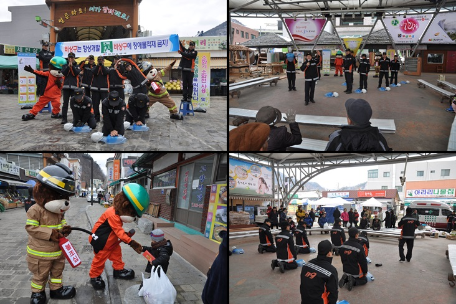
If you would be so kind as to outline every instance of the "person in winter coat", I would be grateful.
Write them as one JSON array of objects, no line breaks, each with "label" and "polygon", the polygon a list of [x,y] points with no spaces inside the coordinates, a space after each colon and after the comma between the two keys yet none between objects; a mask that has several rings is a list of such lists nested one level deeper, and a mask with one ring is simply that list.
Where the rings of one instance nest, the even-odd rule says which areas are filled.
[{"label": "person in winter coat", "polygon": [[385,221],[384,219],[385,224],[385,228],[391,228],[391,215],[389,210],[388,209],[385,213]]},{"label": "person in winter coat", "polygon": [[380,230],[381,228],[381,222],[377,215],[376,214],[372,224],[372,229],[375,230]]},{"label": "person in winter coat", "polygon": [[366,258],[363,246],[359,243],[358,238],[359,236],[358,229],[354,227],[349,229],[349,239],[340,247],[339,251],[341,258],[343,266],[343,270],[344,274],[339,282],[339,287],[342,288],[346,284],[349,291],[355,286],[363,285],[367,283],[367,279],[366,277],[368,270]]},{"label": "person in winter coat", "polygon": [[367,91],[367,82],[368,74],[370,70],[370,64],[368,59],[366,59],[366,54],[362,54],[361,57],[362,57],[359,63],[358,73],[360,74],[360,79],[359,90],[366,89]]},{"label": "person in winter coat", "polygon": [[309,213],[309,217],[310,216],[312,220],[312,226],[314,221],[315,221],[315,216],[316,218],[314,210],[313,209],[312,207]]},{"label": "person in winter coat", "polygon": [[391,219],[391,228],[396,228],[396,222],[397,218],[395,214],[393,208],[391,211],[390,209]]},{"label": "person in winter coat", "polygon": [[336,268],[331,265],[332,261],[332,255],[331,244],[327,239],[318,243],[318,253],[317,258],[311,260],[303,266],[301,273],[301,282],[300,286],[301,300],[303,304],[307,303],[320,304],[336,304],[338,297],[338,288],[337,284],[338,280],[338,274]]},{"label": "person in winter coat", "polygon": [[197,56],[197,52],[195,49],[195,43],[192,41],[189,42],[189,47],[187,50],[184,46],[180,40],[180,48],[178,52],[182,57],[179,65],[179,69],[182,69],[183,91],[183,97],[182,101],[190,101],[191,103],[193,91],[193,82],[194,72],[195,60]]},{"label": "person in winter coat", "polygon": [[298,124],[295,120],[296,115],[296,111],[292,110],[287,111],[287,116],[285,119],[289,124],[289,126],[291,133],[287,131],[286,126],[277,127],[276,124],[281,122],[282,118],[282,113],[276,108],[269,106],[265,106],[260,108],[256,116],[256,122],[260,122],[268,124],[270,127],[270,132],[267,143],[268,143],[268,151],[286,151],[286,148],[295,145],[301,144],[302,140],[301,132]]},{"label": "person in winter coat", "polygon": [[265,219],[264,224],[260,225],[259,228],[259,237],[260,243],[258,247],[258,252],[262,254],[264,251],[269,252],[276,252],[276,247],[275,247],[272,235],[270,231],[271,224],[271,220],[269,219]]},{"label": "person in winter coat", "polygon": [[226,286],[227,286],[228,273],[227,269],[228,261],[228,235],[227,231],[223,230],[218,235],[223,239],[219,247],[219,252],[207,274],[207,279],[204,287],[202,293],[202,300],[204,304],[210,304],[214,303],[227,304],[228,302],[228,294]]},{"label": "person in winter coat", "polygon": [[148,262],[145,270],[146,274],[151,272],[152,266],[154,267],[161,266],[164,272],[166,273],[169,265],[170,256],[172,255],[173,251],[173,247],[170,240],[166,240],[164,237],[164,232],[160,229],[156,229],[151,232],[151,247],[142,246],[142,252],[148,251],[155,258],[152,262]]},{"label": "person in winter coat", "polygon": [[296,70],[295,65],[297,64],[297,60],[294,54],[290,51],[290,52],[286,54],[286,58],[284,63],[287,67],[286,68],[287,77],[288,81],[288,91],[296,91],[295,83],[296,77]]},{"label": "person in winter coat", "polygon": [[362,216],[360,217],[363,217],[366,211],[366,207],[363,207],[363,209],[360,215]]},{"label": "person in winter coat", "polygon": [[[401,219],[398,224],[398,228],[402,229],[401,236],[399,240],[399,248],[400,262],[407,260],[407,262],[410,262],[412,255],[413,245],[414,247],[415,229],[420,226],[420,222],[413,217],[411,208],[406,208],[406,216]],[[403,247],[406,242],[407,244],[407,253],[404,257],[404,249]]]},{"label": "person in winter coat", "polygon": [[331,242],[332,242],[335,255],[339,255],[339,250],[340,246],[344,243],[346,239],[344,230],[340,225],[340,219],[336,219],[334,225],[330,231],[331,235]]},{"label": "person in winter coat", "polygon": [[319,77],[317,65],[319,63],[314,59],[312,59],[312,57],[311,53],[307,53],[306,55],[306,59],[300,69],[304,72],[305,82],[305,106],[309,105],[309,101],[313,103],[315,103],[314,99],[315,85],[315,84]]},{"label": "person in winter coat", "polygon": [[358,227],[359,218],[359,214],[357,210],[355,210],[353,214],[353,216],[355,227]]},{"label": "person in winter coat", "polygon": [[279,210],[279,217],[280,223],[285,222],[287,222],[287,212],[286,208],[283,208]]},{"label": "person in winter coat", "polygon": [[[324,228],[324,224],[328,223],[327,222],[326,213],[323,213],[322,216],[321,215],[318,221],[318,225],[319,223],[320,228]],[[325,234],[327,234],[330,232],[326,231],[325,230]],[[323,231],[321,231],[321,234],[323,234]]]},{"label": "person in winter coat", "polygon": [[347,88],[344,92],[351,95],[352,91],[353,75],[353,71],[355,68],[355,58],[351,55],[351,51],[352,50],[348,49],[346,51],[346,55],[344,59],[344,71]]},{"label": "person in winter coat", "polygon": [[353,224],[354,220],[354,213],[352,208],[350,208],[350,211],[348,212],[350,227],[348,228],[351,228]]},{"label": "person in winter coat", "polygon": [[[391,85],[393,82],[396,86],[397,84],[397,76],[400,69],[401,64],[399,58],[398,60],[398,55],[394,55],[394,58],[390,63],[391,76],[390,81]],[[394,79],[394,83],[393,81]]]},{"label": "person in winter coat", "polygon": [[302,220],[298,222],[298,225],[294,232],[296,239],[296,253],[310,253],[310,244],[308,240],[306,231],[305,226],[305,222]]},{"label": "person in winter coat", "polygon": [[[311,217],[307,214],[306,213],[304,220],[305,224],[306,222],[307,229],[311,229],[311,228],[313,225],[313,221]],[[312,234],[310,233],[309,233],[310,235]]]},{"label": "person in winter coat", "polygon": [[269,215],[272,211],[272,207],[269,205],[268,204],[266,214],[268,217],[269,219]]},{"label": "person in winter coat", "polygon": [[390,62],[391,62],[389,58],[387,56],[386,52],[383,52],[382,58],[379,60],[380,74],[379,79],[378,88],[380,88],[382,84],[382,80],[384,76],[385,77],[386,83],[386,87],[389,87],[389,80]]},{"label": "person in winter coat", "polygon": [[273,207],[273,209],[269,215],[269,218],[271,221],[272,226],[271,227],[272,229],[275,225],[279,230],[279,223],[278,216],[277,207]]},{"label": "person in winter coat", "polygon": [[367,229],[369,224],[369,222],[366,217],[366,213],[364,213],[361,220],[359,228],[362,229]]},{"label": "person in winter coat", "polygon": [[302,220],[304,219],[306,213],[303,209],[302,211],[302,206],[300,205],[299,204],[298,209],[296,212],[297,223],[298,223]]},{"label": "person in winter coat", "polygon": [[344,210],[341,215],[341,216],[343,223],[343,227],[347,227],[347,224],[349,220],[349,215],[346,208],[344,208]]},{"label": "person in winter coat", "polygon": [[70,100],[70,106],[72,110],[73,116],[73,127],[82,127],[87,123],[90,128],[95,129],[96,127],[96,123],[95,118],[92,112],[92,100],[84,94],[85,90],[82,88],[76,88],[74,91],[74,96]]},{"label": "person in winter coat", "polygon": [[109,71],[107,67],[104,66],[104,57],[100,56],[98,58],[98,65],[92,68],[92,72],[93,78],[91,84],[91,89],[93,105],[94,113],[96,122],[100,122],[100,103],[107,98],[109,93],[108,76]]},{"label": "person in winter coat", "polygon": [[272,260],[271,267],[273,271],[276,267],[280,267],[280,272],[284,273],[285,269],[286,270],[296,269],[298,266],[296,262],[296,257],[297,255],[295,249],[294,243],[293,236],[290,231],[290,224],[287,222],[282,222],[281,227],[282,231],[276,236],[277,254],[277,259]]},{"label": "person in winter coat", "polygon": [[62,73],[65,78],[62,92],[63,94],[62,118],[61,124],[67,123],[67,115],[70,97],[74,96],[74,90],[79,87],[79,75],[81,71],[78,66],[75,60],[75,54],[71,52],[68,55],[68,63],[62,67]]},{"label": "person in winter coat", "polygon": [[341,215],[340,211],[338,207],[336,207],[333,213],[334,220],[335,219],[339,219]]},{"label": "person in winter coat", "polygon": [[334,60],[335,68],[335,75],[333,76],[337,77],[340,71],[340,77],[344,76],[343,75],[343,69],[342,71],[343,62],[343,55],[341,51],[339,50],[336,55],[335,62]]},{"label": "person in winter coat", "polygon": [[323,217],[321,216],[326,213],[325,209],[323,208],[322,208],[319,213],[319,217]]}]

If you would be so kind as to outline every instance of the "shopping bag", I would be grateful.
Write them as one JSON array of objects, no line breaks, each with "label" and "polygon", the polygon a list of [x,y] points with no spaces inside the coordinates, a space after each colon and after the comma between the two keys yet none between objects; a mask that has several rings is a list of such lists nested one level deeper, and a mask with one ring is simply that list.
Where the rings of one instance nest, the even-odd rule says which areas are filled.
[{"label": "shopping bag", "polygon": [[[177,294],[176,290],[164,272],[160,265],[152,270],[150,279],[145,279],[142,273],[143,281],[143,287],[139,291],[138,295],[144,297],[145,302],[148,304],[174,304]],[[158,272],[161,272],[159,277]]]}]

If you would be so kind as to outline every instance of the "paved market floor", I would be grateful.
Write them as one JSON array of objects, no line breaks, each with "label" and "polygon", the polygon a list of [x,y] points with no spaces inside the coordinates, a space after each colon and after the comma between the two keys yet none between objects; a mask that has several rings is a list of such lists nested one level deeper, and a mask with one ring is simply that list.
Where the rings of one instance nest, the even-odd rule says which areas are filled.
[{"label": "paved market floor", "polygon": [[[49,287],[45,288],[49,304],[141,304],[145,303],[143,299],[137,295],[138,287],[142,280],[141,273],[145,270],[146,262],[144,257],[136,253],[127,244],[122,244],[122,257],[126,267],[135,270],[136,275],[134,280],[118,280],[113,278],[111,262],[107,261],[102,277],[109,286],[103,291],[95,291],[89,282],[89,272],[94,251],[88,241],[88,234],[78,231],[73,231],[68,238],[72,243],[82,260],[82,264],[74,269],[67,262],[63,274],[63,284],[75,286],[77,291],[76,297],[71,300],[55,300],[49,299]],[[29,271],[25,260],[28,235],[25,229],[26,214],[24,208],[15,208],[0,214],[0,228],[2,235],[0,242],[0,304],[26,304],[30,303],[31,290],[30,285],[32,275]],[[201,294],[207,277],[181,257],[175,252],[171,257],[167,275],[177,291],[176,303],[183,304],[201,304]],[[106,209],[96,203],[92,206],[83,198],[71,199],[72,205],[66,215],[67,223],[72,226],[91,230],[91,227]],[[150,236],[142,233],[135,224],[131,223],[122,227],[127,231],[134,227],[136,233],[133,238],[141,244],[150,246]]]},{"label": "paved market floor", "polygon": [[[403,85],[388,92],[382,92],[377,89],[378,78],[373,78],[374,73],[369,73],[368,86],[368,94],[346,94],[342,92],[347,88],[341,84],[345,81],[344,77],[334,77],[332,70],[330,76],[323,76],[316,86],[315,97],[316,104],[304,105],[304,81],[302,72],[298,73],[296,83],[297,91],[288,91],[287,79],[279,80],[277,87],[254,87],[242,90],[240,98],[231,98],[228,107],[232,107],[257,110],[263,106],[269,105],[277,108],[284,113],[291,108],[296,110],[298,114],[346,117],[346,112],[344,104],[348,98],[363,98],[369,102],[373,110],[372,118],[394,119],[397,130],[395,134],[384,134],[389,146],[398,151],[422,151],[427,150],[438,151],[447,150],[449,135],[455,114],[444,111],[449,107],[448,99],[444,103],[440,102],[441,96],[431,89],[417,88],[417,79],[422,79],[436,85],[440,74],[432,73],[424,73],[420,76],[405,76],[401,72],[398,76],[398,81],[409,80],[410,84]],[[324,126],[300,125],[301,133],[304,138],[327,140],[329,135],[338,128]],[[447,82],[456,84],[456,74],[445,74]],[[328,98],[323,95],[329,92],[339,92],[339,98]],[[359,75],[355,72],[353,90],[357,89],[359,84]],[[383,79],[383,86],[385,86],[385,79]]]},{"label": "paved market floor", "polygon": [[[363,286],[356,286],[349,292],[346,287],[339,289],[339,300],[346,300],[351,304],[407,303],[420,304],[456,304],[456,288],[451,288],[448,284],[447,275],[450,270],[450,264],[445,255],[447,245],[456,242],[441,238],[437,239],[428,237],[415,239],[412,259],[410,263],[399,263],[398,240],[394,238],[370,237],[370,249],[369,256],[373,262],[367,266],[375,279]],[[235,304],[267,303],[290,304],[301,303],[300,292],[300,282],[301,268],[287,271],[282,275],[277,267],[273,272],[270,266],[271,260],[275,258],[275,253],[269,253],[259,254],[257,250],[258,242],[257,236],[247,238],[230,240],[229,245],[244,249],[245,254],[230,256],[229,265],[229,291],[230,303]],[[318,232],[308,236],[311,247],[317,248],[319,242],[330,238],[328,234],[322,234]],[[342,267],[340,256],[334,256],[332,265],[336,267],[340,278],[342,274]],[[298,254],[298,259],[303,259],[307,262],[316,257],[316,253],[309,254]],[[382,267],[375,267],[375,263],[383,263]]]},{"label": "paved market floor", "polygon": [[[90,139],[90,133],[77,134],[64,131],[59,119],[51,119],[49,113],[38,114],[34,120],[23,122],[21,116],[30,110],[21,110],[18,102],[17,95],[0,95],[1,110],[0,115],[0,139],[4,151],[20,150],[25,151],[57,150],[61,151],[90,150],[118,151],[119,150],[132,151],[147,150],[151,151],[190,150],[227,151],[227,133],[226,129],[227,103],[227,98],[220,96],[211,96],[211,106],[206,113],[197,113],[193,116],[185,117],[183,121],[170,119],[168,109],[157,102],[150,110],[151,117],[145,121],[150,130],[147,132],[140,132],[126,131],[125,136],[128,140],[125,144],[117,145],[110,145],[98,143],[93,143]],[[178,107],[180,103],[180,96],[172,96]],[[72,112],[69,108],[68,121],[72,121]],[[98,123],[97,128],[101,132],[102,124]]]}]

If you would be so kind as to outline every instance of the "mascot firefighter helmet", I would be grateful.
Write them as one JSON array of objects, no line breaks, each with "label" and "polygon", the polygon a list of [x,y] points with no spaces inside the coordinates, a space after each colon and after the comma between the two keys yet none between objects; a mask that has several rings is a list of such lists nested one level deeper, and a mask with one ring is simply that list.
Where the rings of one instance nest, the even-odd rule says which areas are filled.
[{"label": "mascot firefighter helmet", "polygon": [[75,194],[75,184],[72,172],[68,167],[60,163],[56,163],[58,164],[48,166],[42,169],[38,174],[37,179],[46,186],[52,189],[60,194],[70,196]]},{"label": "mascot firefighter helmet", "polygon": [[149,204],[149,196],[146,189],[142,186],[136,183],[128,183],[122,187],[122,190],[125,195],[133,206],[139,218],[140,217],[143,216],[142,215],[146,210]]},{"label": "mascot firefighter helmet", "polygon": [[147,75],[147,74],[152,67],[152,64],[151,63],[147,61],[143,61],[139,66],[141,72],[145,75]]},{"label": "mascot firefighter helmet", "polygon": [[64,64],[65,65],[67,63],[65,59],[62,57],[58,56],[54,56],[50,61],[49,64],[56,68],[56,69],[61,70]]}]

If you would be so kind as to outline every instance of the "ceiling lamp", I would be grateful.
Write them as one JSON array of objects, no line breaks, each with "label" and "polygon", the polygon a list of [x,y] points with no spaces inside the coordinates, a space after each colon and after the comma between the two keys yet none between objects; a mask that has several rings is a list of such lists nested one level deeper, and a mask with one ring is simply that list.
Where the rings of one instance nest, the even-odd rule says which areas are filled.
[{"label": "ceiling lamp", "polygon": [[393,19],[397,18],[396,17],[396,14],[394,12],[393,14]]},{"label": "ceiling lamp", "polygon": [[305,14],[305,21],[307,21],[307,16]]}]

